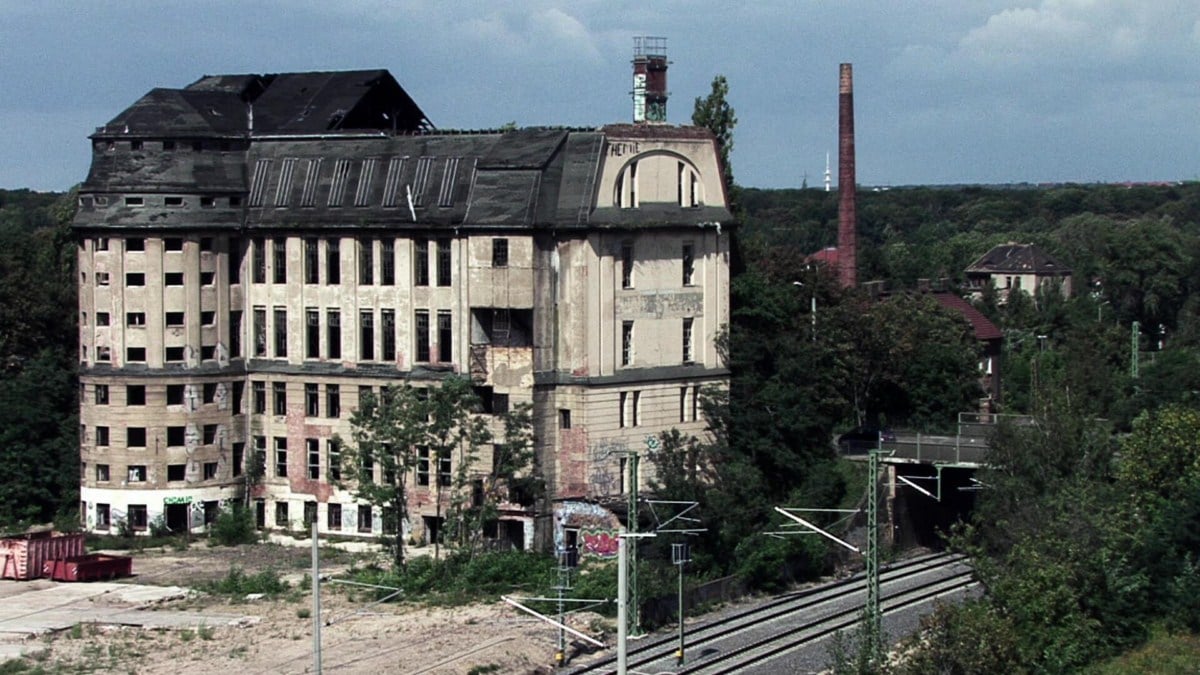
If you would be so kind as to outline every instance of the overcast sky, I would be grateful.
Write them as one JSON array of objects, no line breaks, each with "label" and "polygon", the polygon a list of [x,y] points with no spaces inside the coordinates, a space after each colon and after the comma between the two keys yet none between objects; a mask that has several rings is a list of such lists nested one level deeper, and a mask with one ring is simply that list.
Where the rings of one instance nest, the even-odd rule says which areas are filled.
[{"label": "overcast sky", "polygon": [[283,1],[115,0],[87,2],[0,0],[0,187],[63,190],[85,178],[89,159],[88,135],[153,87],[183,87],[205,74],[387,68],[440,128],[492,128],[503,124],[593,126],[632,119],[630,66],[634,35],[666,36],[670,61],[668,121],[687,124],[696,97],[706,95],[714,74],[727,76],[738,119],[732,162],[741,185],[771,188],[821,184],[827,151],[832,153],[836,180],[837,82],[839,62],[854,63],[859,183],[870,185],[1026,182],[1200,180],[1200,3],[1196,0],[757,0],[751,3],[704,0],[582,0],[577,2],[478,0],[303,0]]}]

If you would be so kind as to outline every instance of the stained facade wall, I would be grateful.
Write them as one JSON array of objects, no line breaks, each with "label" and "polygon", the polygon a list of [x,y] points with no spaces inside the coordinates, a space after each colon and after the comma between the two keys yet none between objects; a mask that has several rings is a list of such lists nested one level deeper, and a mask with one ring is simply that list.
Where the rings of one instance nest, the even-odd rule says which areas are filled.
[{"label": "stained facade wall", "polygon": [[[223,157],[225,176],[243,176],[246,192],[227,193],[179,183],[104,181],[99,168],[127,161],[113,155],[128,151],[135,165],[149,150],[102,145],[81,200],[80,247],[82,501],[89,530],[109,529],[121,518],[136,519],[139,530],[162,514],[169,525],[201,529],[220,503],[243,496],[247,458],[262,455],[266,474],[249,496],[262,526],[295,529],[314,517],[324,532],[378,536],[384,523],[379,510],[360,505],[335,479],[334,437],[350,438],[349,418],[362,393],[400,382],[432,387],[447,373],[467,374],[480,389],[514,404],[532,402],[538,458],[550,491],[544,504],[617,498],[628,490],[627,456],[667,429],[704,434],[697,400],[703,387],[727,384],[714,340],[728,320],[729,227],[700,214],[726,213],[712,137],[692,132],[657,139],[643,128],[626,139],[620,131],[557,140],[538,131],[543,168],[506,165],[485,178],[495,137],[429,138],[400,159],[372,159],[399,146],[394,138],[294,146],[313,155],[290,196],[289,151],[276,138],[260,156]],[[401,184],[383,171],[422,171],[443,179],[439,198],[389,211],[304,208],[303,200],[333,205],[331,181],[348,180],[353,198],[368,207]],[[435,508],[436,488],[411,484],[407,536],[423,540]],[[529,224],[555,194],[561,203],[554,212],[580,218],[561,227]],[[454,144],[468,150],[480,145],[481,159],[409,156]],[[527,542],[538,514],[511,506],[507,514]],[[640,484],[651,484],[653,462],[643,461]],[[560,159],[574,148],[591,148],[596,155]],[[492,464],[488,448],[474,471],[483,474]],[[320,162],[319,152],[342,153],[337,161]]]}]

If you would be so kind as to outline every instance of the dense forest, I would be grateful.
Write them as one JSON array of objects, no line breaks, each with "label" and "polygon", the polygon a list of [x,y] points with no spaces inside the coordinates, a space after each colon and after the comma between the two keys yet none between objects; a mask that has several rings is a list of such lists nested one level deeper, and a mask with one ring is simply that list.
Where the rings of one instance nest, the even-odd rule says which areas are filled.
[{"label": "dense forest", "polygon": [[[963,269],[993,246],[1005,242],[1035,243],[1073,270],[1073,297],[1044,292],[1000,302],[988,292],[977,305],[1004,332],[1002,411],[1035,415],[1035,428],[1002,428],[993,444],[995,453],[974,518],[950,537],[955,545],[972,552],[989,594],[977,602],[942,610],[928,622],[931,638],[916,650],[917,672],[1061,672],[1137,644],[1155,627],[1198,629],[1200,452],[1200,183],[1162,186],[1102,186],[909,188],[859,193],[860,280],[879,280],[892,290],[916,289],[923,278],[952,289],[963,286]],[[661,497],[700,501],[708,530],[693,542],[694,572],[699,579],[735,573],[760,589],[826,571],[833,560],[816,538],[767,538],[773,505],[835,506],[855,503],[863,489],[858,477],[837,461],[830,441],[837,432],[865,422],[927,430],[946,430],[979,399],[976,343],[966,322],[920,293],[893,292],[882,299],[838,287],[830,271],[807,263],[807,256],[836,241],[837,195],[817,190],[761,190],[737,189],[740,225],[735,231],[730,326],[719,339],[732,376],[729,392],[709,392],[705,407],[712,434],[703,440],[668,432],[656,457]],[[78,500],[77,344],[72,195],[43,194],[0,190],[0,367],[0,453],[6,470],[0,483],[0,524],[69,520]],[[643,562],[652,580],[656,557],[670,558],[669,549],[647,545]]]},{"label": "dense forest", "polygon": [[0,485],[0,525],[47,521],[76,509],[78,490],[78,407],[76,370],[78,345],[75,275],[75,246],[69,223],[74,213],[74,194],[45,194],[21,190],[0,192],[0,324],[0,466],[5,467]]}]

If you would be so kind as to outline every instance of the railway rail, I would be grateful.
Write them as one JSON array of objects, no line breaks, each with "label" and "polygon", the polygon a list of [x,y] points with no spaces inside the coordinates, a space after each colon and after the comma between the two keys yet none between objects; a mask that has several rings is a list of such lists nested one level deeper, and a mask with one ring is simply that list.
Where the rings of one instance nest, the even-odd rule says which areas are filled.
[{"label": "railway rail", "polygon": [[[861,620],[864,596],[864,577],[860,574],[818,587],[785,594],[751,609],[731,614],[685,630],[686,659],[684,665],[676,665],[675,654],[678,644],[676,637],[655,637],[641,642],[630,642],[627,657],[629,672],[716,673],[739,672],[757,664],[762,664],[805,645],[814,643],[838,631],[851,627]],[[886,614],[927,601],[931,598],[968,587],[975,583],[962,555],[932,554],[910,559],[889,566],[880,574],[881,610]],[[616,655],[573,668],[572,673],[615,673]]]}]

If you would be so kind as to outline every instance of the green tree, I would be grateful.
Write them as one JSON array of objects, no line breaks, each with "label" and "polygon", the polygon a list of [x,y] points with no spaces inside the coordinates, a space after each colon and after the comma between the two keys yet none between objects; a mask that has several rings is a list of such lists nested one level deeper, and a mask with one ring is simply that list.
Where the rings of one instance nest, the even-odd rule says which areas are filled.
[{"label": "green tree", "polygon": [[477,541],[476,531],[482,527],[482,521],[471,505],[480,450],[492,440],[485,418],[475,414],[480,404],[469,379],[452,375],[432,388],[418,388],[408,384],[387,386],[379,395],[366,394],[351,417],[352,441],[342,452],[343,476],[352,479],[355,497],[379,508],[384,512],[384,537],[392,552],[394,565],[398,568],[405,566],[403,528],[408,519],[408,491],[410,480],[431,490],[435,507],[435,520],[440,526],[431,536],[436,558],[440,555],[442,515],[449,509],[448,530],[461,542]]},{"label": "green tree", "polygon": [[[453,490],[447,526],[449,536],[457,542],[460,550],[469,557],[482,549],[484,527],[497,519],[501,502],[511,502],[532,508],[544,492],[544,482],[535,470],[535,450],[532,426],[532,404],[520,402],[502,415],[504,430],[501,442],[493,443],[491,470],[483,471],[473,457],[469,462],[460,457],[453,481]],[[475,441],[481,444],[491,437],[485,429],[478,429]]]},{"label": "green tree", "polygon": [[722,174],[727,193],[733,193],[734,180],[730,157],[734,147],[733,130],[738,121],[734,109],[728,102],[729,88],[726,78],[722,75],[716,75],[712,82],[711,91],[707,97],[695,99],[692,120],[694,125],[709,129],[716,137],[718,153],[721,161]]}]

